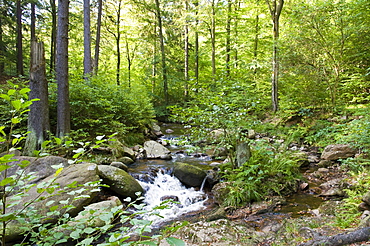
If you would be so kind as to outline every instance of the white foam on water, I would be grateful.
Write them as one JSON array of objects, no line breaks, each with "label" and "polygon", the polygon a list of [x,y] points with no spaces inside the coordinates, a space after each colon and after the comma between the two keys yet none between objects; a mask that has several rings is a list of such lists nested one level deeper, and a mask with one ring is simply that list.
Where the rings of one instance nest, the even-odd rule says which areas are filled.
[{"label": "white foam on water", "polygon": [[158,172],[152,184],[139,181],[139,182],[145,191],[143,202],[147,204],[144,209],[149,211],[150,210],[157,206],[160,206],[163,202],[163,197],[171,197],[176,199],[178,203],[168,203],[169,209],[161,209],[157,210],[158,214],[162,217],[152,215],[144,219],[147,219],[153,221],[153,225],[165,221],[177,218],[178,217],[189,212],[201,210],[205,207],[203,203],[207,198],[206,194],[202,191],[198,191],[193,188],[186,188],[176,177]]}]

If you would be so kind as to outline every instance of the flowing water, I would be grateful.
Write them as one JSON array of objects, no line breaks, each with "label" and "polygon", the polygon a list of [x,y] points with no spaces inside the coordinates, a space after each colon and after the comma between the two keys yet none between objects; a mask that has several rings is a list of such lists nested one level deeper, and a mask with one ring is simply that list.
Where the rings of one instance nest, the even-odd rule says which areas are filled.
[{"label": "flowing water", "polygon": [[[172,160],[161,160],[157,159],[151,160],[139,160],[129,167],[129,171],[140,183],[145,191],[145,197],[144,201],[146,204],[145,210],[150,210],[159,205],[169,198],[175,201],[167,203],[169,209],[163,209],[159,210],[159,216],[152,216],[145,218],[152,221],[154,226],[166,221],[178,219],[191,212],[199,213],[207,208],[210,203],[207,193],[201,188],[187,188],[175,177],[171,175],[174,166],[174,162],[179,161],[192,164],[208,164],[213,161],[207,155],[190,155],[186,154],[187,148],[192,148],[192,146],[183,146],[179,147],[176,143],[184,130],[182,125],[176,124],[171,124],[161,128],[163,132],[170,128],[173,132],[165,135],[161,140],[170,144],[166,146],[172,153]],[[304,211],[315,209],[322,203],[322,199],[310,194],[302,193],[297,193],[287,198],[287,204],[279,208],[276,212],[278,214],[285,214],[292,217],[309,216],[308,212],[304,215]]]}]

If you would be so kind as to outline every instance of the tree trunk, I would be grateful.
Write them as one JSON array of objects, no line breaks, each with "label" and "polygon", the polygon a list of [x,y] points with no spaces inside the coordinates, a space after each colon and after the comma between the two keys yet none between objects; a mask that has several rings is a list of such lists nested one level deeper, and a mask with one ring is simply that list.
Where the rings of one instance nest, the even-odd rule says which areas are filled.
[{"label": "tree trunk", "polygon": [[126,54],[128,75],[128,86],[130,89],[131,85],[131,72],[132,58],[130,54],[130,52],[128,40],[127,35],[125,39],[126,49]]},{"label": "tree trunk", "polygon": [[195,43],[195,66],[194,70],[195,78],[195,84],[198,85],[199,83],[199,34],[198,29],[199,23],[198,12],[198,7],[199,5],[198,0],[196,0],[196,2],[194,4],[196,8],[196,18]]},{"label": "tree trunk", "polygon": [[5,57],[5,47],[3,39],[3,18],[5,17],[4,12],[4,11],[1,7],[0,10],[0,44],[0,76],[4,74],[5,70],[5,61],[4,63]]},{"label": "tree trunk", "polygon": [[70,130],[70,116],[69,93],[68,70],[68,38],[69,0],[58,0],[58,17],[57,40],[56,65],[56,80],[58,85],[57,106],[57,128],[56,137],[62,138],[69,134]]},{"label": "tree trunk", "polygon": [[279,56],[278,51],[279,29],[279,20],[282,9],[283,8],[284,0],[273,0],[272,4],[271,5],[270,0],[266,0],[267,3],[269,8],[273,24],[273,52],[272,71],[273,69],[272,76],[272,108],[273,112],[274,112],[278,111],[279,107],[278,98],[278,89],[279,67]]},{"label": "tree trunk", "polygon": [[92,66],[91,61],[92,63],[91,54],[91,42],[90,21],[90,0],[84,0],[84,4],[83,2],[84,8],[84,78],[85,80],[89,80],[92,73]]},{"label": "tree trunk", "polygon": [[118,4],[117,16],[116,23],[116,43],[117,55],[116,74],[116,79],[117,85],[120,85],[120,73],[121,59],[120,42],[121,34],[120,29],[121,7],[122,1],[120,0]]},{"label": "tree trunk", "polygon": [[333,236],[325,237],[319,237],[317,238],[301,244],[298,246],[319,246],[324,245],[337,246],[348,245],[359,242],[369,241],[370,239],[370,227],[366,227],[349,233],[338,234]]},{"label": "tree trunk", "polygon": [[[36,35],[35,24],[36,20],[35,9],[35,3],[31,3],[31,28],[30,26],[31,32],[31,43],[34,40],[36,40]],[[31,53],[32,55],[32,52]]]},{"label": "tree trunk", "polygon": [[35,150],[40,150],[43,142],[47,139],[47,133],[50,129],[49,122],[48,89],[48,83],[46,77],[46,70],[44,52],[44,46],[42,42],[38,42],[35,40],[31,40],[31,53],[30,76],[30,81],[29,85],[31,90],[29,96],[30,100],[38,98],[40,101],[36,101],[30,106],[30,110],[28,116],[28,129],[29,133],[27,137],[24,149],[24,154],[28,155],[32,155]]},{"label": "tree trunk", "polygon": [[16,45],[17,55],[17,74],[20,75],[24,75],[23,58],[23,50],[22,39],[23,41],[22,32],[22,13],[21,0],[17,0],[16,5],[16,10],[17,8],[16,15],[17,23],[16,27],[17,31],[17,41]]},{"label": "tree trunk", "polygon": [[231,58],[230,60],[231,54],[231,14],[232,4],[231,0],[228,0],[227,7],[227,14],[226,33],[226,57],[225,61],[226,65],[226,76],[229,80],[230,76],[230,64]]},{"label": "tree trunk", "polygon": [[95,45],[95,52],[93,68],[94,71],[93,71],[96,76],[98,72],[99,55],[100,51],[100,46],[101,26],[102,8],[103,3],[102,0],[98,0],[98,10],[97,27]]},{"label": "tree trunk", "polygon": [[212,49],[211,54],[212,72],[212,77],[214,81],[216,78],[216,56],[215,58],[216,50],[216,45],[215,47],[216,41],[216,36],[215,38],[216,30],[216,19],[215,0],[212,0],[212,6],[211,27],[210,33],[211,35],[211,43]]},{"label": "tree trunk", "polygon": [[56,4],[55,0],[50,0],[51,11],[52,21],[52,26],[50,44],[50,61],[49,72],[52,74],[55,70],[56,49],[56,44],[57,26],[57,15]]},{"label": "tree trunk", "polygon": [[[185,37],[184,38],[184,81],[185,79],[184,94],[185,98],[187,98],[189,95],[189,32],[188,21],[186,17],[185,19],[184,32]],[[189,5],[187,0],[185,0],[185,12],[186,16],[187,16],[189,9]]]},{"label": "tree trunk", "polygon": [[168,86],[167,75],[166,56],[164,42],[163,29],[162,25],[162,21],[160,5],[159,0],[155,0],[156,6],[156,13],[158,24],[158,28],[160,43],[161,54],[162,68],[163,89],[164,95],[165,106],[168,106],[169,101],[168,94]]},{"label": "tree trunk", "polygon": [[[254,45],[253,54],[254,62],[256,62],[257,64],[258,58],[258,54],[259,36],[260,29],[259,24],[259,19],[258,4],[259,0],[257,0],[257,11],[255,21],[255,32]],[[255,66],[254,69],[254,76],[256,76],[257,72],[257,66]]]}]

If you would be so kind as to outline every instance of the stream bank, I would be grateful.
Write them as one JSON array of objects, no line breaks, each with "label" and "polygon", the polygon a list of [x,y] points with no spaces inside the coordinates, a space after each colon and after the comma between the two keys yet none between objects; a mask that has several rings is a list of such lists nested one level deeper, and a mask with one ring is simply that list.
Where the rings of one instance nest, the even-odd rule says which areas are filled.
[{"label": "stream bank", "polygon": [[[334,179],[341,179],[348,178],[346,171],[337,165],[324,168],[318,167],[317,162],[312,162],[310,167],[302,170],[304,181],[298,191],[290,196],[283,199],[279,198],[273,203],[266,202],[256,203],[251,206],[237,209],[229,208],[220,208],[212,203],[212,194],[208,194],[207,209],[193,211],[190,216],[184,215],[176,220],[190,220],[190,224],[180,229],[181,230],[173,235],[182,239],[189,245],[293,245],[321,235],[331,235],[345,231],[334,225],[335,219],[334,215],[320,207],[324,204],[331,204],[334,211],[339,202],[333,200],[342,200],[341,195],[335,193],[322,195],[322,185]],[[183,147],[179,148],[176,144],[170,145],[166,147],[172,151],[173,160],[152,160],[145,163],[151,166],[169,167],[176,161],[207,165],[213,162],[208,155],[203,154],[193,155],[187,155]],[[161,139],[170,143],[175,143],[178,136],[182,134],[182,125],[162,125],[163,131],[168,133]],[[141,164],[137,163],[136,172]],[[168,245],[165,241],[160,245]],[[333,183],[333,187],[337,184]]]}]

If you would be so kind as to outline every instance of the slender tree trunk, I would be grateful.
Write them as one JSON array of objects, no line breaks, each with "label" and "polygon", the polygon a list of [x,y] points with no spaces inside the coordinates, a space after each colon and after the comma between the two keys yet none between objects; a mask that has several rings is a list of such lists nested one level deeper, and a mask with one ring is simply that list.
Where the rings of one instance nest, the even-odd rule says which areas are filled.
[{"label": "slender tree trunk", "polygon": [[211,36],[211,40],[212,52],[211,56],[212,70],[212,77],[214,81],[216,78],[216,45],[215,47],[216,41],[216,35],[215,37],[216,31],[216,11],[215,0],[212,0],[212,6],[211,27],[211,31],[210,29]]},{"label": "slender tree trunk", "polygon": [[282,9],[283,8],[284,0],[274,0],[271,4],[269,0],[266,0],[267,3],[269,8],[273,24],[273,52],[272,71],[273,69],[272,78],[272,108],[273,112],[274,112],[278,111],[279,107],[278,98],[278,89],[279,67],[278,45],[279,35],[279,20]]},{"label": "slender tree trunk", "polygon": [[91,52],[91,42],[90,21],[90,0],[84,0],[84,50],[84,78],[85,80],[89,80],[92,73],[92,66],[91,61],[92,63]]},{"label": "slender tree trunk", "polygon": [[102,11],[102,7],[103,3],[102,0],[98,0],[98,10],[97,27],[95,45],[95,52],[93,68],[94,71],[93,72],[96,76],[98,72],[99,55],[100,51],[100,47],[101,25]]},{"label": "slender tree trunk", "polygon": [[228,7],[227,11],[227,15],[226,32],[226,57],[225,61],[226,65],[226,77],[229,78],[230,78],[230,64],[231,58],[230,60],[231,54],[231,14],[232,4],[231,0],[228,0],[227,7]]},{"label": "slender tree trunk", "polygon": [[236,1],[235,3],[234,10],[235,14],[234,21],[234,40],[236,48],[235,47],[234,54],[234,66],[235,70],[237,68],[239,63],[238,50],[239,37],[238,24],[238,14],[240,7],[240,1]]},{"label": "slender tree trunk", "polygon": [[159,0],[155,0],[156,6],[156,13],[158,24],[158,28],[160,43],[161,54],[162,68],[163,89],[164,95],[165,106],[168,106],[169,101],[168,94],[168,86],[167,75],[166,56],[164,42],[163,29],[162,25],[162,21],[160,5]]},{"label": "slender tree trunk", "polygon": [[17,42],[16,46],[17,54],[17,74],[20,75],[24,75],[23,58],[23,49],[22,38],[23,40],[22,33],[22,13],[21,0],[17,0],[16,5],[16,10],[17,8],[16,15],[17,23],[16,27],[17,31]]},{"label": "slender tree trunk", "polygon": [[121,9],[122,1],[120,0],[118,4],[117,16],[116,25],[116,43],[117,55],[116,74],[116,79],[117,85],[120,85],[120,73],[121,59],[120,42],[121,36],[120,27],[120,23]]},{"label": "slender tree trunk", "polygon": [[185,0],[185,12],[186,16],[185,20],[184,31],[185,36],[184,39],[184,81],[185,79],[184,94],[185,98],[187,98],[189,95],[189,30],[187,16],[189,9],[189,5],[187,0]]},{"label": "slender tree trunk", "polygon": [[198,8],[199,4],[198,0],[195,1],[197,2],[194,3],[196,10],[196,18],[195,43],[195,66],[194,70],[195,78],[195,84],[198,85],[199,83],[199,35],[198,28],[199,24],[198,11],[199,13]]},{"label": "slender tree trunk", "polygon": [[35,7],[35,3],[31,3],[31,28],[30,26],[31,32],[31,43],[34,40],[36,40],[36,32],[35,27],[36,23],[35,25],[36,20]]},{"label": "slender tree trunk", "polygon": [[57,19],[56,0],[50,0],[51,11],[52,19],[52,26],[50,44],[50,63],[49,72],[52,74],[55,70],[56,49],[56,45],[57,27]]},{"label": "slender tree trunk", "polygon": [[[153,50],[152,73],[152,93],[154,96],[156,84],[157,68],[157,49],[156,40],[154,40],[153,46]],[[156,25],[154,25],[154,33],[156,33]]]},{"label": "slender tree trunk", "polygon": [[[258,60],[258,54],[259,36],[260,29],[259,24],[259,12],[257,8],[257,11],[255,21],[255,36],[254,41],[253,58],[256,63]],[[254,70],[254,75],[256,76],[258,68],[255,65]],[[256,1],[258,7],[259,0]]]},{"label": "slender tree trunk", "polygon": [[44,51],[44,46],[42,42],[38,43],[35,39],[31,41],[31,53],[30,76],[30,90],[29,99],[40,99],[32,103],[28,116],[28,129],[29,133],[27,137],[24,149],[24,154],[28,155],[32,155],[35,150],[40,150],[43,142],[47,139],[47,133],[50,129],[49,122],[48,89],[48,83],[46,77],[46,71]]},{"label": "slender tree trunk", "polygon": [[3,18],[5,17],[3,8],[0,8],[0,42],[0,75],[3,75],[5,71],[5,62],[4,64],[5,56],[4,58],[5,52],[5,47],[3,39]]},{"label": "slender tree trunk", "polygon": [[126,57],[127,61],[128,65],[127,63],[128,81],[128,86],[130,89],[131,85],[131,72],[132,58],[130,54],[129,45],[127,35],[125,40],[126,48]]},{"label": "slender tree trunk", "polygon": [[62,138],[69,134],[70,130],[70,116],[69,93],[68,70],[68,32],[69,10],[69,0],[58,0],[58,17],[57,40],[56,65],[56,80],[58,85],[57,106],[57,128],[56,137]]}]

